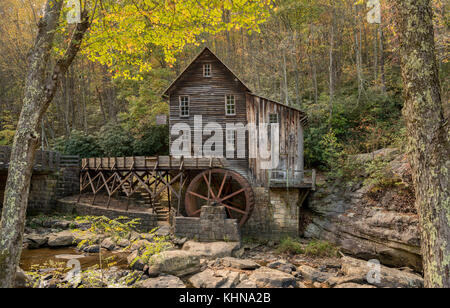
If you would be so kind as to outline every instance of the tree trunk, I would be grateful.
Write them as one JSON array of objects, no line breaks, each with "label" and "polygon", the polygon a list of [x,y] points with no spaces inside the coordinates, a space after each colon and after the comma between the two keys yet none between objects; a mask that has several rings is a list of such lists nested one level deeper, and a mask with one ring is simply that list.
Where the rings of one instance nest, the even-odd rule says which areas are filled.
[{"label": "tree trunk", "polygon": [[386,95],[387,90],[386,87],[385,74],[385,70],[384,65],[385,67],[384,48],[384,36],[383,32],[382,25],[380,25],[379,30],[380,35],[379,39],[380,44],[379,48],[380,58],[380,73],[382,86],[382,90],[385,95]]},{"label": "tree trunk", "polygon": [[50,76],[46,74],[50,60],[51,51],[53,44],[54,34],[59,22],[63,0],[47,0],[44,15],[39,22],[35,44],[30,53],[28,71],[25,82],[23,105],[16,131],[10,159],[7,182],[5,189],[0,235],[0,287],[13,287],[22,247],[22,242],[30,184],[35,154],[39,139],[39,126],[43,115],[54,96],[60,79],[72,62],[79,49],[83,36],[89,25],[86,12],[82,12],[83,22],[77,25],[65,55],[56,62],[53,72]]},{"label": "tree trunk", "polygon": [[333,113],[333,109],[334,89],[334,74],[333,70],[334,64],[334,57],[333,59],[334,51],[334,35],[335,26],[334,28],[335,11],[334,7],[333,7],[331,22],[330,38],[329,57],[329,122],[331,127],[331,122]]},{"label": "tree trunk", "polygon": [[407,126],[409,146],[409,157],[411,164],[416,194],[416,206],[418,210],[421,229],[423,261],[426,287],[450,287],[450,196],[449,192],[450,166],[450,136],[448,120],[444,118],[437,64],[435,54],[435,50],[433,26],[433,15],[430,0],[394,0],[395,17],[400,41],[400,51],[404,92],[404,114]]}]

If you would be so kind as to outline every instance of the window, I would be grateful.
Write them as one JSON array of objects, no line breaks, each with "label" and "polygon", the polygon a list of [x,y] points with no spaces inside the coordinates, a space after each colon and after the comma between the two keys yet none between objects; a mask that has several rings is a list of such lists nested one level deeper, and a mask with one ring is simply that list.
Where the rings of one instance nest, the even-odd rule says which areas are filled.
[{"label": "window", "polygon": [[189,96],[180,96],[180,117],[188,117],[189,115]]},{"label": "window", "polygon": [[277,124],[278,122],[278,114],[276,113],[272,114],[269,114],[269,123],[272,124]]},{"label": "window", "polygon": [[226,102],[225,107],[226,115],[236,115],[235,104],[235,96],[233,95],[226,95]]},{"label": "window", "polygon": [[203,67],[203,73],[204,77],[211,77],[211,64],[204,64]]},{"label": "window", "polygon": [[226,151],[229,152],[234,152],[235,148],[236,130],[234,129],[227,129],[226,132]]}]

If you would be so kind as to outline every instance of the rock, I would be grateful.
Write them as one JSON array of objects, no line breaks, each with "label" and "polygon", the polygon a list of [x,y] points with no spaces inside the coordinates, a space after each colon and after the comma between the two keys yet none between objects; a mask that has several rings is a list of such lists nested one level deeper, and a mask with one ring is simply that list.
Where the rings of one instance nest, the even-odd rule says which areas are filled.
[{"label": "rock", "polygon": [[135,287],[140,288],[186,288],[186,287],[179,277],[168,275],[164,275],[156,278],[152,278],[140,281],[141,282],[136,283]]},{"label": "rock", "polygon": [[146,266],[140,258],[138,258],[139,254],[137,250],[135,250],[127,257],[127,261],[131,269],[139,271],[143,271],[145,266]]},{"label": "rock", "polygon": [[199,256],[188,251],[174,250],[170,250],[151,256],[151,257],[148,263],[149,267],[149,271],[157,271],[161,273],[178,276],[182,276],[199,272],[201,267],[200,264],[200,260]]},{"label": "rock", "polygon": [[132,243],[130,250],[133,251],[137,250],[140,251],[144,249],[145,249],[146,246],[151,245],[149,244],[151,243],[146,240],[138,240]]},{"label": "rock", "polygon": [[48,236],[37,234],[29,234],[24,237],[25,242],[28,244],[28,248],[31,249],[35,249],[44,246],[46,243],[47,245],[48,237]]},{"label": "rock", "polygon": [[342,289],[349,288],[355,289],[370,288],[377,288],[374,286],[365,284],[349,283],[346,283],[335,286],[334,288]]},{"label": "rock", "polygon": [[249,279],[255,282],[258,288],[281,288],[296,287],[296,281],[295,277],[287,273],[265,267],[260,268],[255,270],[249,277]]},{"label": "rock", "polygon": [[103,240],[101,244],[101,247],[106,249],[110,251],[114,250],[116,246],[116,245],[112,239],[113,238],[107,238]]},{"label": "rock", "polygon": [[70,225],[71,222],[67,221],[53,220],[47,220],[49,221],[45,221],[42,223],[43,227],[48,228],[65,229],[67,229]]},{"label": "rock", "polygon": [[182,246],[187,242],[187,238],[186,237],[180,238],[175,237],[172,241],[174,244],[178,246]]},{"label": "rock", "polygon": [[31,281],[31,280],[20,267],[17,267],[15,281],[14,287],[17,288],[24,288],[28,287],[28,286]]},{"label": "rock", "polygon": [[298,272],[300,272],[303,279],[313,282],[317,282],[321,283],[326,281],[332,277],[334,275],[326,272],[322,272],[316,269],[306,265],[301,265],[303,266],[298,267]]},{"label": "rock", "polygon": [[182,250],[187,251],[200,257],[209,258],[219,258],[228,257],[232,256],[233,252],[237,251],[240,246],[240,242],[213,242],[207,243],[203,242],[187,241],[183,246]]},{"label": "rock", "polygon": [[99,253],[100,249],[100,245],[91,245],[87,246],[83,248],[83,252],[90,253]]},{"label": "rock", "polygon": [[73,233],[69,231],[60,231],[62,232],[54,233],[49,235],[47,244],[51,247],[61,247],[70,246],[74,245],[74,238],[75,238]]},{"label": "rock", "polygon": [[292,264],[289,262],[285,260],[277,260],[267,264],[267,267],[285,272],[289,274],[292,274],[295,270],[296,272],[296,267]]},{"label": "rock", "polygon": [[260,267],[260,265],[255,262],[251,260],[240,259],[232,257],[225,257],[220,260],[222,265],[226,267],[230,267],[238,269],[247,270],[252,270],[256,269]]},{"label": "rock", "polygon": [[157,231],[156,230],[156,235],[161,236],[169,236],[170,234],[170,227],[169,225],[166,225],[159,227]]},{"label": "rock", "polygon": [[239,284],[239,272],[234,272],[227,270],[223,270],[215,271],[211,269],[208,269],[204,271],[196,274],[189,278],[189,282],[196,288],[232,288]]},{"label": "rock", "polygon": [[380,265],[379,278],[378,282],[375,276],[367,282],[368,273],[375,270],[373,266],[369,266],[367,261],[360,260],[348,257],[344,257],[342,260],[342,271],[345,275],[350,276],[358,277],[363,280],[372,285],[383,288],[423,288],[424,284],[423,278],[418,275]]},{"label": "rock", "polygon": [[303,282],[299,281],[297,281],[296,284],[296,288],[308,288]]},{"label": "rock", "polygon": [[[378,259],[382,264],[392,267],[410,267],[418,272],[422,271],[422,262],[420,246],[420,237],[418,217],[415,213],[414,196],[407,187],[411,187],[411,176],[409,164],[404,154],[398,153],[397,149],[383,149],[373,153],[361,155],[356,161],[370,161],[378,157],[389,163],[386,168],[390,178],[400,181],[398,185],[389,188],[377,189],[375,193],[371,184],[364,185],[363,180],[352,183],[337,181],[319,187],[310,198],[309,208],[312,212],[308,216],[309,223],[305,226],[303,236],[327,241],[339,246],[342,252],[367,260]],[[362,175],[361,179],[367,177]]]},{"label": "rock", "polygon": [[128,247],[130,245],[130,241],[129,241],[125,239],[120,239],[119,241],[118,239],[117,245],[123,248]]},{"label": "rock", "polygon": [[241,283],[236,286],[236,288],[257,288],[256,282],[252,280],[248,279],[241,282]]}]

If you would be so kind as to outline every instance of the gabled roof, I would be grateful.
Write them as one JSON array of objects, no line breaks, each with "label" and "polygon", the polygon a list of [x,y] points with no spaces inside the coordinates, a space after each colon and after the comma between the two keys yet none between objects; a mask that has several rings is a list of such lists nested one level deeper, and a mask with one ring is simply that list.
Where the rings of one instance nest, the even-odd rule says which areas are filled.
[{"label": "gabled roof", "polygon": [[169,86],[163,93],[163,97],[168,95],[169,92],[181,78],[190,67],[194,65],[194,64],[204,53],[208,51],[209,52],[230,72],[235,79],[239,81],[246,90],[251,93],[251,91],[245,84],[241,79],[239,79],[235,73],[219,58],[207,47],[205,47],[187,66],[178,76]]},{"label": "gabled roof", "polygon": [[239,81],[249,94],[272,102],[299,112],[303,115],[303,121],[301,122],[307,123],[307,117],[306,113],[295,107],[286,105],[282,103],[275,101],[253,93],[245,84],[224,62],[207,47],[205,47],[189,64],[168,87],[164,92],[162,96],[167,97],[170,91],[187,71],[206,51],[212,54],[229,72],[237,81]]}]

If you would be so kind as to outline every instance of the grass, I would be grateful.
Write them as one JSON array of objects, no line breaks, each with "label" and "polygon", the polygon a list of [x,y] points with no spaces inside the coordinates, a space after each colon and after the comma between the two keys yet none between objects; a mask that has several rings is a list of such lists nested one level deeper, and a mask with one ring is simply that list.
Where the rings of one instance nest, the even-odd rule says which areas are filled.
[{"label": "grass", "polygon": [[338,256],[338,249],[332,244],[328,242],[324,241],[312,241],[307,244],[307,245],[304,250],[304,254],[309,256],[326,257],[334,257]]},{"label": "grass", "polygon": [[323,257],[334,257],[338,256],[338,248],[332,244],[328,242],[324,241],[320,241],[314,240],[305,245],[301,243],[297,240],[290,237],[285,237],[280,243],[277,248],[277,252],[281,253],[298,254],[303,254],[308,256]]},{"label": "grass", "polygon": [[282,240],[278,246],[277,251],[280,253],[301,254],[305,253],[302,244],[298,241],[290,237],[287,237],[283,239]]}]

